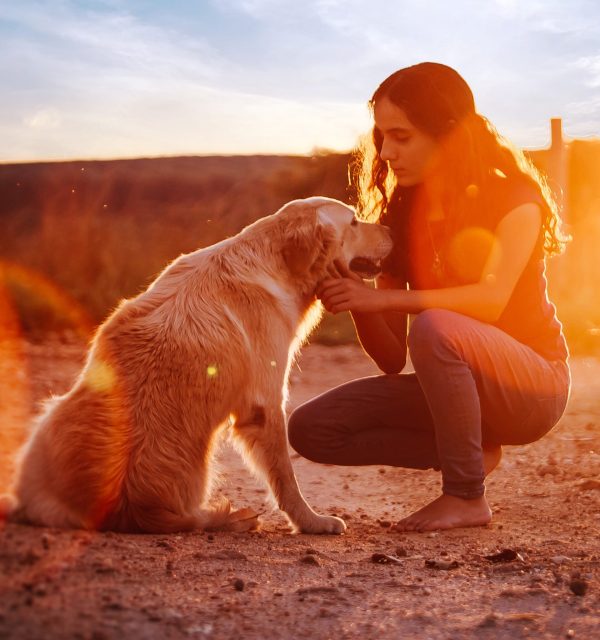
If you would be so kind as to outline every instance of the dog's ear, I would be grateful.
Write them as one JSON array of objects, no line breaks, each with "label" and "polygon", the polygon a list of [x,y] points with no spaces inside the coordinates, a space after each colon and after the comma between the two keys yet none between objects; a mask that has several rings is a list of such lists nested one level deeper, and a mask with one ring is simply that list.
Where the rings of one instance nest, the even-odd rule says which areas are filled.
[{"label": "dog's ear", "polygon": [[283,258],[290,272],[295,276],[308,276],[312,281],[312,276],[318,275],[326,270],[326,266],[331,257],[336,239],[334,230],[331,226],[322,222],[318,216],[316,208],[309,208],[289,221],[285,234],[282,252]]},{"label": "dog's ear", "polygon": [[315,209],[306,209],[291,217],[287,221],[284,233],[282,251],[283,259],[289,270],[294,275],[301,275],[307,271],[317,254],[319,246],[317,215]]}]

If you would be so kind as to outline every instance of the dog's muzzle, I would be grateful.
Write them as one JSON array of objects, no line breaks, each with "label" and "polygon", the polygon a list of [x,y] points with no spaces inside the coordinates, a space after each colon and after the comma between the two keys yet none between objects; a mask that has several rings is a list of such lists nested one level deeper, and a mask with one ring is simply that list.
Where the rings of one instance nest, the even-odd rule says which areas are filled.
[{"label": "dog's muzzle", "polygon": [[359,257],[356,257],[351,260],[349,264],[349,269],[364,279],[373,279],[380,273],[382,268],[381,264],[381,260],[375,260],[363,256]]}]

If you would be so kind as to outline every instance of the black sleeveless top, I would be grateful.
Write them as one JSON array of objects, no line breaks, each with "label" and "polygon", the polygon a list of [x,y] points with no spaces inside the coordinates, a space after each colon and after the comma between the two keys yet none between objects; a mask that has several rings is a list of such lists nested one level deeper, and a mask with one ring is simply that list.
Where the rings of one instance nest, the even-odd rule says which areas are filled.
[{"label": "black sleeveless top", "polygon": [[[443,222],[427,222],[422,208],[415,206],[420,187],[398,189],[381,223],[391,227],[394,241],[394,247],[383,269],[413,289],[431,289],[468,284],[479,280],[481,270],[492,247],[493,234],[500,220],[513,209],[525,203],[536,203],[546,207],[538,190],[525,179],[508,179],[502,176],[494,176],[491,182],[493,193],[485,215],[477,221],[477,226],[458,232],[448,245],[444,245]],[[561,324],[557,319],[555,307],[548,298],[542,230],[537,243],[500,318],[493,324],[549,360],[567,360],[568,351]]]}]

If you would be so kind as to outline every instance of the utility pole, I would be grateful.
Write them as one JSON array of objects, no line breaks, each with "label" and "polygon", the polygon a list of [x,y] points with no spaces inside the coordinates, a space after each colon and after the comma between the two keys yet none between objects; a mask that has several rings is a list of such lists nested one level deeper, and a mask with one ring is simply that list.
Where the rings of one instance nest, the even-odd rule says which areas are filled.
[{"label": "utility pole", "polygon": [[551,126],[551,143],[548,156],[547,172],[550,186],[554,193],[560,208],[562,218],[567,222],[569,218],[568,205],[568,150],[563,138],[562,123],[562,118],[552,118],[550,122]]}]

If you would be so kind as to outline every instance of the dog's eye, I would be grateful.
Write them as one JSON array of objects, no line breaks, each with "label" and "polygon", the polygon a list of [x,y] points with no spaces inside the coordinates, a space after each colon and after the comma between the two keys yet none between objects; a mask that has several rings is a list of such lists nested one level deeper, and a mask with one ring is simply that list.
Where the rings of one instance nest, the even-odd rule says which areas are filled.
[{"label": "dog's eye", "polygon": [[350,224],[352,225],[350,226],[356,226],[358,224],[358,220],[355,218],[353,218]]}]

